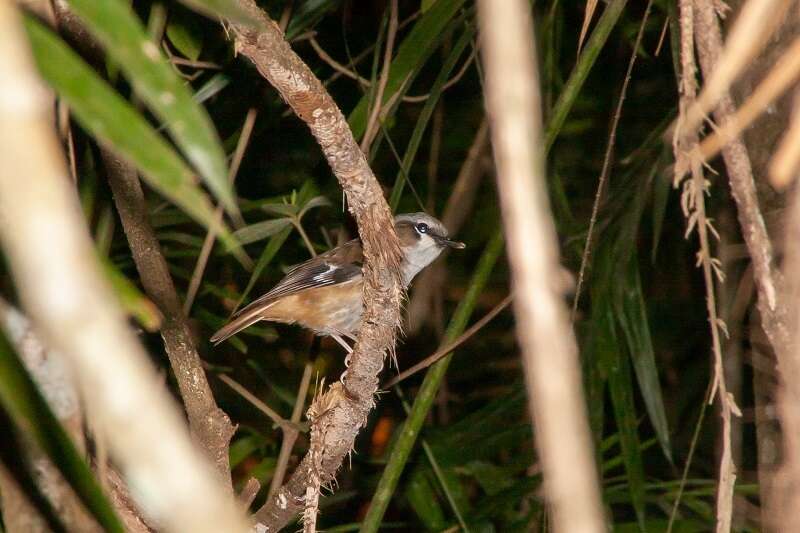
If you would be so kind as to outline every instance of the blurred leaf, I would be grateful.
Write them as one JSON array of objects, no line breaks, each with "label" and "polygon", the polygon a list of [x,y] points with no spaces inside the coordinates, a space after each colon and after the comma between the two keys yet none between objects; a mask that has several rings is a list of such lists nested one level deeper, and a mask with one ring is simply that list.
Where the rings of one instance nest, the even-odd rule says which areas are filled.
[{"label": "blurred leaf", "polygon": [[45,79],[70,106],[72,112],[78,121],[103,144],[109,146],[136,165],[150,185],[183,209],[199,222],[209,227],[216,227],[223,241],[231,248],[237,246],[227,228],[215,221],[214,210],[207,196],[193,181],[192,173],[182,160],[129,103],[120,97],[102,80],[61,40],[35,19],[26,16],[25,23],[39,71]]},{"label": "blurred leaf", "polygon": [[281,218],[267,220],[246,226],[234,232],[234,236],[243,244],[250,244],[274,235],[293,223],[289,218]]},{"label": "blurred leaf", "polygon": [[183,4],[190,8],[215,20],[219,18],[256,28],[260,25],[259,21],[244,9],[241,6],[236,0],[178,0]]},{"label": "blurred leaf", "polygon": [[435,3],[438,0],[421,0],[420,10],[423,14],[429,10]]},{"label": "blurred leaf", "polygon": [[316,196],[303,205],[298,214],[298,218],[302,218],[306,213],[312,209],[325,206],[332,206],[331,202],[326,197],[322,196]]},{"label": "blurred leaf", "polygon": [[639,440],[637,418],[633,397],[633,385],[628,364],[628,359],[621,354],[615,330],[614,313],[607,299],[598,305],[603,309],[594,313],[595,324],[594,343],[595,356],[604,367],[607,374],[612,406],[617,426],[630,493],[630,500],[640,524],[644,529],[645,509],[644,471]]},{"label": "blurred leaf", "polygon": [[[173,46],[185,57],[192,60],[197,60],[202,50],[203,43],[202,36],[197,26],[192,24],[186,17],[177,18],[173,15],[168,24],[166,30],[166,34]],[[195,99],[199,101],[199,99],[195,94]]]},{"label": "blurred leaf", "polygon": [[106,531],[124,533],[124,529],[116,515],[114,509],[105,496],[102,489],[95,479],[90,469],[49,407],[19,359],[13,352],[4,335],[0,332],[0,403],[18,428],[28,434],[49,457],[70,485],[89,511]]},{"label": "blurred leaf", "polygon": [[238,438],[231,443],[229,450],[230,464],[230,468],[234,469],[243,461],[259,448],[264,439],[264,438],[258,435],[250,435]]},{"label": "blurred leaf", "polygon": [[445,519],[443,511],[428,475],[429,471],[422,467],[414,469],[410,474],[405,487],[405,496],[414,512],[428,530],[442,530],[445,526]]},{"label": "blurred leaf", "polygon": [[119,66],[137,94],[164,124],[186,157],[192,162],[207,185],[229,213],[236,214],[238,210],[230,182],[227,178],[227,164],[220,140],[206,111],[194,100],[190,91],[148,35],[145,29],[128,4],[123,0],[69,0],[71,7],[87,24],[89,29]]},{"label": "blurred leaf", "polygon": [[294,203],[277,202],[275,203],[266,203],[261,206],[262,210],[270,214],[288,217],[295,217],[300,208]]},{"label": "blurred leaf", "polygon": [[649,323],[641,285],[638,263],[634,255],[628,266],[625,283],[620,283],[620,299],[615,298],[615,313],[627,342],[639,386],[651,423],[655,430],[662,449],[668,460],[672,462],[669,430],[651,337]]},{"label": "blurred leaf", "polygon": [[328,13],[338,8],[342,0],[304,0],[293,12],[291,18],[286,30],[286,38],[289,42],[308,29],[314,26]]},{"label": "blurred leaf", "polygon": [[[437,0],[433,6],[416,22],[397,50],[397,54],[391,64],[389,76],[384,91],[384,104],[398,93],[407,91],[416,74],[441,41],[445,28],[463,5],[465,0]],[[370,102],[370,94],[365,94],[347,119],[354,136],[358,139],[364,134]]]},{"label": "blurred leaf", "polygon": [[208,100],[217,94],[230,84],[230,78],[222,73],[216,73],[197,90],[194,95],[195,100],[199,103],[202,103]]},{"label": "blurred leaf", "polygon": [[490,496],[498,493],[513,484],[513,472],[510,472],[508,468],[502,468],[492,463],[485,461],[472,461],[459,470],[473,476],[484,491]]},{"label": "blurred leaf", "polygon": [[142,326],[146,330],[150,332],[155,332],[160,328],[163,317],[156,305],[150,300],[123,274],[109,261],[104,259],[103,263],[107,276],[111,283],[112,287],[124,310],[134,317]]}]

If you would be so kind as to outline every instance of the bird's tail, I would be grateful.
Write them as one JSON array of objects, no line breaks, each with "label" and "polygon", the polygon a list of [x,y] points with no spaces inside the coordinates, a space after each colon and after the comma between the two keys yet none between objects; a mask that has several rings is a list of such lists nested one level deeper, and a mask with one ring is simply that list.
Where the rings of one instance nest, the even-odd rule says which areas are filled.
[{"label": "bird's tail", "polygon": [[244,329],[248,327],[262,319],[263,308],[255,308],[250,310],[244,309],[242,313],[234,317],[234,319],[211,336],[210,341],[216,345],[220,343]]}]

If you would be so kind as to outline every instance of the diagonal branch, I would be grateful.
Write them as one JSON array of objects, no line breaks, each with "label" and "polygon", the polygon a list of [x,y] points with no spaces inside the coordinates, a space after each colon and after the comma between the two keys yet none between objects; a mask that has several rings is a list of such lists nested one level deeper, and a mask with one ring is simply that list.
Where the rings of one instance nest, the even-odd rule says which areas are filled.
[{"label": "diagonal branch", "polygon": [[216,404],[204,371],[164,257],[154,231],[148,220],[144,195],[135,168],[103,148],[102,156],[117,209],[145,291],[162,312],[164,316],[161,332],[167,354],[174,372],[187,413],[190,427],[195,438],[216,466],[219,475],[228,490],[232,490],[228,454],[229,442],[235,430],[228,417]]},{"label": "diagonal branch", "polygon": [[364,314],[356,345],[340,384],[334,384],[314,405],[325,405],[325,410],[318,410],[312,431],[322,428],[320,454],[313,457],[307,455],[289,480],[255,515],[262,531],[276,531],[286,524],[304,507],[306,490],[311,480],[324,484],[331,480],[353,446],[356,435],[366,422],[367,415],[373,406],[378,379],[387,351],[393,350],[400,317],[400,305],[403,294],[399,267],[402,256],[389,209],[380,186],[350,130],[343,115],[320,81],[290,47],[279,28],[252,0],[239,0],[239,4],[261,23],[259,30],[231,24],[236,50],[251,60],[262,75],[274,86],[300,119],[305,122],[320,145],[347,198],[350,211],[355,216],[365,254]]}]

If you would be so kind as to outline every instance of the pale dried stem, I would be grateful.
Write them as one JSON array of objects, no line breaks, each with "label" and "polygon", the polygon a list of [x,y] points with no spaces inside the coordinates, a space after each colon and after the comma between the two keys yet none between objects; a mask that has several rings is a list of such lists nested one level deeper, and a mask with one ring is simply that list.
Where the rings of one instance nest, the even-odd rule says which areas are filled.
[{"label": "pale dried stem", "polygon": [[[711,159],[732,142],[766,110],[768,106],[794,83],[800,75],[800,38],[797,38],[791,45],[753,92],[738,110],[733,111],[724,123],[720,123],[719,127],[714,132],[703,139],[698,148],[700,156],[707,160]],[[724,107],[724,99],[720,104],[720,108]]]},{"label": "pale dried stem", "polygon": [[287,428],[283,428],[283,438],[274,474],[270,484],[268,496],[273,496],[283,483],[286,473],[290,457],[299,433],[296,428],[299,424],[308,391],[310,384],[313,367],[312,362],[307,362],[304,367],[304,371],[298,391],[290,421],[292,425]]},{"label": "pale dried stem", "polygon": [[772,185],[779,189],[786,189],[794,180],[800,167],[800,91],[795,90],[793,107],[788,129],[785,133],[778,148],[775,152],[769,164],[769,174]]},{"label": "pale dried stem", "polygon": [[702,122],[726,93],[734,81],[745,69],[762,48],[775,28],[783,22],[786,12],[791,5],[791,0],[749,0],[744,4],[731,28],[723,50],[713,70],[708,76],[699,95],[687,110],[682,127],[682,135],[697,130]]},{"label": "pale dried stem", "polygon": [[458,337],[454,340],[425,358],[416,364],[410,367],[383,384],[381,388],[385,390],[391,387],[424,369],[428,367],[443,357],[452,352],[473,336],[490,322],[511,303],[513,299],[512,295],[508,295],[498,304],[485,315]]},{"label": "pale dried stem", "polygon": [[[298,116],[306,122],[322,149],[347,198],[349,209],[355,216],[365,253],[364,315],[349,367],[343,375],[344,386],[334,384],[324,395],[330,407],[314,423],[327,423],[319,474],[321,483],[326,484],[331,480],[353,446],[355,438],[374,404],[374,395],[387,350],[393,349],[400,316],[400,304],[403,292],[399,267],[402,256],[389,209],[379,184],[354,138],[343,115],[320,82],[300,58],[292,51],[276,24],[250,0],[239,0],[239,4],[262,24],[259,30],[231,25],[237,51],[251,60],[259,71],[277,90]],[[276,492],[255,515],[261,529],[276,532],[304,508],[306,489],[310,481],[308,469],[317,459],[307,455],[287,483]]]},{"label": "pale dried stem", "polygon": [[0,53],[5,65],[0,71],[0,116],[4,125],[0,130],[0,212],[4,221],[0,226],[0,240],[25,310],[46,344],[64,355],[73,370],[83,400],[95,406],[94,415],[108,437],[110,453],[128,480],[135,480],[139,502],[166,532],[248,532],[248,526],[240,510],[219,486],[210,466],[193,446],[181,416],[128,325],[99,264],[52,125],[45,120],[50,111],[48,95],[36,76],[24,36],[11,3],[0,1]]},{"label": "pale dried stem", "polygon": [[554,532],[604,532],[605,526],[592,444],[585,408],[577,346],[556,280],[560,276],[559,255],[554,226],[549,214],[541,149],[541,106],[535,56],[533,49],[534,37],[529,3],[523,0],[478,0],[478,17],[483,41],[482,52],[486,75],[485,92],[491,128],[500,197],[512,275],[517,335],[522,352],[530,410],[533,416],[537,446],[544,473],[544,495],[552,510]]},{"label": "pale dried stem", "polygon": [[[700,40],[698,19],[703,17],[704,6],[700,5],[705,0],[696,0],[692,6],[691,0],[682,0],[680,5],[681,13],[681,54],[680,113],[674,139],[675,161],[685,161],[691,170],[691,177],[684,183],[681,203],[688,221],[687,236],[696,228],[699,241],[698,264],[702,266],[706,293],[706,310],[711,331],[712,350],[714,361],[714,374],[709,401],[713,400],[716,391],[719,395],[723,433],[721,438],[722,444],[717,491],[717,533],[730,532],[733,510],[733,491],[736,479],[731,448],[731,414],[739,412],[726,384],[720,337],[720,320],[717,314],[714,280],[715,272],[721,281],[721,273],[716,270],[708,235],[710,231],[715,233],[706,215],[705,198],[709,183],[703,175],[702,162],[692,154],[697,149],[698,133],[696,129],[690,130],[683,127],[683,122],[697,95],[696,72],[693,37]],[[676,165],[675,186],[680,184],[682,176]]]}]

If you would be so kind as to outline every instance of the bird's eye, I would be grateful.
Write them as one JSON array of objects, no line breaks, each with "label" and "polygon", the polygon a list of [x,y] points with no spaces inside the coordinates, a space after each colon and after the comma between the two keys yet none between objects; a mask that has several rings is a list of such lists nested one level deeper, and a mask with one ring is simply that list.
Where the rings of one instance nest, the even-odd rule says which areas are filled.
[{"label": "bird's eye", "polygon": [[417,231],[421,234],[427,233],[429,229],[428,225],[424,223],[418,223],[416,226]]}]

